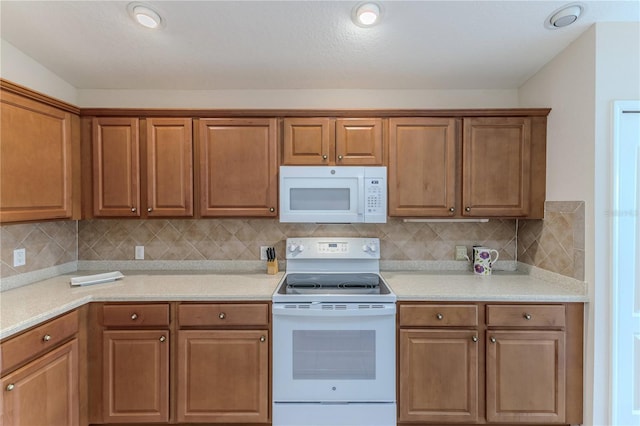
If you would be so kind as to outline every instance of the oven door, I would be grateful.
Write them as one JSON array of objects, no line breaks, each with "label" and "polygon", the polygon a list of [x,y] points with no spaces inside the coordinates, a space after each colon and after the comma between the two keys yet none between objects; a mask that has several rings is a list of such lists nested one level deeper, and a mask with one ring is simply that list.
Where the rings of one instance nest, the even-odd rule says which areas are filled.
[{"label": "oven door", "polygon": [[338,304],[324,303],[290,304],[273,304],[273,402],[395,402],[395,304],[362,304],[352,303]]}]

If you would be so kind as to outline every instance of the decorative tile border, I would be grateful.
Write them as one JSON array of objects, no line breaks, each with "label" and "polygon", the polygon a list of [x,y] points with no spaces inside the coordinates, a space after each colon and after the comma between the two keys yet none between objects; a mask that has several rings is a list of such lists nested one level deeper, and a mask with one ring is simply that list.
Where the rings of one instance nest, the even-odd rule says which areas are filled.
[{"label": "decorative tile border", "polygon": [[585,266],[584,262],[585,254],[585,203],[581,201],[568,202],[560,201],[546,201],[545,206],[545,220],[521,220],[518,224],[518,249],[517,261],[582,281],[584,280]]},{"label": "decorative tile border", "polygon": [[515,260],[516,251],[515,220],[493,220],[483,223],[404,222],[400,219],[391,219],[385,224],[285,224],[273,219],[223,219],[113,220],[103,219],[81,221],[79,227],[79,260],[133,260],[136,245],[145,245],[145,260],[167,261],[180,260],[188,261],[205,260],[258,260],[260,246],[275,246],[278,253],[284,253],[287,237],[341,236],[346,237],[380,237],[382,260],[413,261],[453,261],[456,244],[470,247],[476,244],[486,245],[500,251],[500,260]]},{"label": "decorative tile border", "polygon": [[[54,222],[45,222],[21,224],[9,224],[0,226],[0,276],[3,280],[8,277],[24,274],[77,261],[78,257],[78,221],[56,221]],[[26,265],[18,267],[13,267],[13,249],[25,248],[26,252]]]}]

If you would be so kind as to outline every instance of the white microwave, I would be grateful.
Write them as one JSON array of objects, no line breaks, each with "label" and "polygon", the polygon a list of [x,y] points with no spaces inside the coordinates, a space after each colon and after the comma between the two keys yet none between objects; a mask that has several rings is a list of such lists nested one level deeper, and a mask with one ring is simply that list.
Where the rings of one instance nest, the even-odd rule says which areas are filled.
[{"label": "white microwave", "polygon": [[387,223],[387,167],[327,166],[281,166],[279,182],[280,208],[280,222],[345,223]]}]

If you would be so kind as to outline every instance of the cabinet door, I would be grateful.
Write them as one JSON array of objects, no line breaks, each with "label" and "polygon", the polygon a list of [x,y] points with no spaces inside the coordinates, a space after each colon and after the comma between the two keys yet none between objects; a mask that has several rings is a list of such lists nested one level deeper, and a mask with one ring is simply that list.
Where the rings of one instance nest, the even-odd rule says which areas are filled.
[{"label": "cabinet door", "polygon": [[132,118],[94,118],[92,126],[93,183],[94,216],[139,216],[140,195],[139,152],[139,124],[138,119]]},{"label": "cabinet door", "polygon": [[531,122],[529,118],[508,117],[504,118],[476,118],[464,119],[463,152],[463,187],[462,202],[464,216],[481,217],[499,216],[504,217],[520,217],[528,215],[530,206],[531,172]]},{"label": "cabinet door", "polygon": [[565,423],[565,333],[561,331],[487,331],[486,384],[486,414],[488,422],[515,423]]},{"label": "cabinet door", "polygon": [[3,396],[1,419],[5,426],[20,425],[24,426],[43,425],[79,425],[78,364],[78,348],[77,339],[72,341],[46,354],[3,378],[0,382]]},{"label": "cabinet door", "polygon": [[335,153],[334,142],[335,124],[332,119],[320,117],[321,118],[284,118],[283,156],[283,165],[327,165],[335,162]]},{"label": "cabinet door", "polygon": [[167,330],[133,330],[129,331],[103,331],[103,396],[104,422],[109,423],[134,422],[168,422],[169,406],[169,346]]},{"label": "cabinet door", "polygon": [[456,120],[447,118],[395,118],[389,120],[389,216],[451,216],[456,214]]},{"label": "cabinet door", "polygon": [[418,330],[400,329],[399,399],[399,421],[446,422],[476,422],[478,417],[478,345],[477,330]]},{"label": "cabinet door", "polygon": [[335,154],[336,158],[334,162],[338,165],[383,165],[383,132],[382,119],[376,118],[350,119],[346,118],[336,119]]},{"label": "cabinet door", "polygon": [[148,118],[146,122],[147,214],[152,217],[167,216],[193,216],[192,131],[192,124],[191,119],[172,118]]},{"label": "cabinet door", "polygon": [[277,151],[277,123],[275,119],[204,119],[199,121],[200,209],[202,216],[266,216],[273,217],[277,215],[277,174],[278,170]]},{"label": "cabinet door", "polygon": [[178,332],[178,357],[177,422],[232,422],[255,423],[268,421],[269,395],[268,389],[269,347],[267,340],[268,335],[266,330],[247,330],[193,331],[189,330]]},{"label": "cabinet door", "polygon": [[71,114],[63,111],[17,95],[3,91],[0,103],[2,136],[0,140],[0,222],[4,222],[64,218],[71,218],[72,206],[72,159],[72,135]]}]

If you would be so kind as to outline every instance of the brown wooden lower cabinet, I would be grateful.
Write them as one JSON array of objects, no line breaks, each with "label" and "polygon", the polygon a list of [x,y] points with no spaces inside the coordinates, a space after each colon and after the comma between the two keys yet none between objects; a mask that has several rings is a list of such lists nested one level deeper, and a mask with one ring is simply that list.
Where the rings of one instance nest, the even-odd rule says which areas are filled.
[{"label": "brown wooden lower cabinet", "polygon": [[103,393],[104,423],[136,422],[166,422],[169,418],[169,351],[168,330],[109,330],[103,332]]},{"label": "brown wooden lower cabinet", "polygon": [[268,378],[269,364],[269,347],[267,330],[180,330],[178,334],[178,361],[177,418],[178,422],[210,422],[227,423],[268,422],[269,382]]},{"label": "brown wooden lower cabinet", "polygon": [[488,422],[515,423],[565,423],[565,361],[565,331],[510,331],[498,330],[488,332],[486,367],[486,404],[487,410],[486,414]]},{"label": "brown wooden lower cabinet", "polygon": [[0,382],[2,393],[2,411],[0,415],[1,424],[8,426],[63,425],[75,426],[79,424],[78,365],[78,342],[76,338],[69,342],[47,353],[4,377]]},{"label": "brown wooden lower cabinet", "polygon": [[400,421],[453,422],[476,422],[478,418],[478,338],[476,330],[400,330],[400,344],[401,364],[399,380],[400,384],[399,393],[401,402],[399,416]]},{"label": "brown wooden lower cabinet", "polygon": [[[515,304],[491,304],[479,303],[474,305],[401,302],[399,306],[399,370],[399,423],[410,425],[453,423],[474,424],[582,424],[583,305],[579,303]],[[477,318],[470,318],[471,306],[477,306]]]}]

